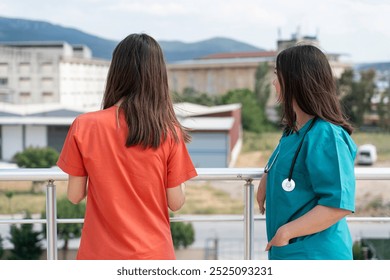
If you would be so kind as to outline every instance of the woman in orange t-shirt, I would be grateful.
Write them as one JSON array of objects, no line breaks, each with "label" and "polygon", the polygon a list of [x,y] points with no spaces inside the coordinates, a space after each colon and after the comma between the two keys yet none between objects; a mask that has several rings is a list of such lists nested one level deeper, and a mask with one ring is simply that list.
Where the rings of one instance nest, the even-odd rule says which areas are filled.
[{"label": "woman in orange t-shirt", "polygon": [[177,120],[169,94],[166,67],[161,49],[157,42],[147,34],[131,34],[119,43],[114,51],[107,79],[102,110],[83,114],[77,117],[70,128],[57,164],[65,172],[69,174],[68,197],[71,202],[77,204],[87,196],[85,219],[77,259],[175,259],[173,244],[170,229],[168,207],[173,211],[180,209],[185,201],[184,182],[197,175],[185,145],[190,139],[188,133]]}]

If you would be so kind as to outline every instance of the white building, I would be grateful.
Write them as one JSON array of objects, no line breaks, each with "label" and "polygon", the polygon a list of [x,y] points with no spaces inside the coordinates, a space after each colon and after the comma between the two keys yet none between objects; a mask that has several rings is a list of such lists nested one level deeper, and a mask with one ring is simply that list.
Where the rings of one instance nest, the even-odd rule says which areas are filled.
[{"label": "white building", "polygon": [[76,106],[80,107],[99,106],[98,102],[102,100],[103,92],[110,62],[105,60],[97,59],[92,58],[91,50],[87,47],[82,45],[78,45],[72,46],[65,42],[17,42],[13,43],[4,43],[0,44],[0,102],[5,102],[15,104],[59,103],[66,106]]}]

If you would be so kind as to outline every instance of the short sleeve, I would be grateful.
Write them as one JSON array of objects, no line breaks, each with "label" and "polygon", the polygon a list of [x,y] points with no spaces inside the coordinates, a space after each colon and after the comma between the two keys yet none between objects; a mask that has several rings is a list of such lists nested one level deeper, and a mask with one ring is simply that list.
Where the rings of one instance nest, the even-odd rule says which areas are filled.
[{"label": "short sleeve", "polygon": [[77,140],[77,134],[79,123],[77,117],[72,124],[69,130],[57,163],[58,167],[62,169],[66,173],[73,176],[88,176],[87,172],[84,167],[82,154],[79,148],[79,144]]},{"label": "short sleeve", "polygon": [[354,163],[354,152],[350,149],[354,149],[349,145],[353,144],[345,141],[335,135],[327,135],[330,137],[317,137],[313,142],[309,144],[306,162],[310,180],[314,191],[319,199],[318,204],[325,206],[355,211],[355,186]]},{"label": "short sleeve", "polygon": [[170,152],[168,159],[167,174],[167,188],[175,187],[188,180],[192,178],[197,176],[197,173],[189,154],[185,143],[180,134],[179,135],[180,142],[175,142],[172,138],[172,142]]}]

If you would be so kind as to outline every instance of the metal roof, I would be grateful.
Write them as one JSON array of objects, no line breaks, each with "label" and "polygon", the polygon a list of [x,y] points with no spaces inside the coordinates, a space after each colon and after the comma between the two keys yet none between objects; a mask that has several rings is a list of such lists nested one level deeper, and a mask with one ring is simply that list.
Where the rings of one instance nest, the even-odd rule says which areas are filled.
[{"label": "metal roof", "polygon": [[174,109],[177,116],[180,117],[199,116],[203,115],[220,113],[232,111],[236,110],[241,108],[241,104],[239,103],[230,104],[214,106],[207,106],[190,103],[184,102],[182,103],[178,103],[174,104]]},{"label": "metal roof", "polygon": [[[99,110],[99,108],[72,108],[57,103],[55,104],[12,104],[0,103],[0,125],[60,125],[67,126],[71,124],[78,114]],[[241,104],[230,104],[210,107],[191,103],[179,103],[174,105],[176,115],[183,126],[195,130],[205,130],[222,131],[230,130],[234,122],[234,117],[196,117],[202,115],[219,113],[223,112],[227,112],[241,108]]]},{"label": "metal roof", "polygon": [[195,130],[200,130],[221,131],[229,131],[232,127],[234,123],[234,118],[232,117],[195,117],[193,118],[192,117],[181,120],[181,124],[185,127]]}]

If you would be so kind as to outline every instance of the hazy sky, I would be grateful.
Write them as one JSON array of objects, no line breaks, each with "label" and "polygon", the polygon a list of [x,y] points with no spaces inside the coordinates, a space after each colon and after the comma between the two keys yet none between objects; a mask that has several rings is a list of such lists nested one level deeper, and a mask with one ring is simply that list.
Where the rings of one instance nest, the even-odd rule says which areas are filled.
[{"label": "hazy sky", "polygon": [[322,49],[327,52],[349,54],[345,58],[353,62],[373,62],[390,61],[390,0],[236,0],[90,0],[0,0],[0,16],[48,21],[48,22],[78,29],[108,39],[120,40],[130,33],[145,32],[160,40],[177,40],[187,42],[193,42],[219,36],[239,40],[269,50],[275,50],[277,38],[288,39],[299,29],[301,35],[318,35]]}]

